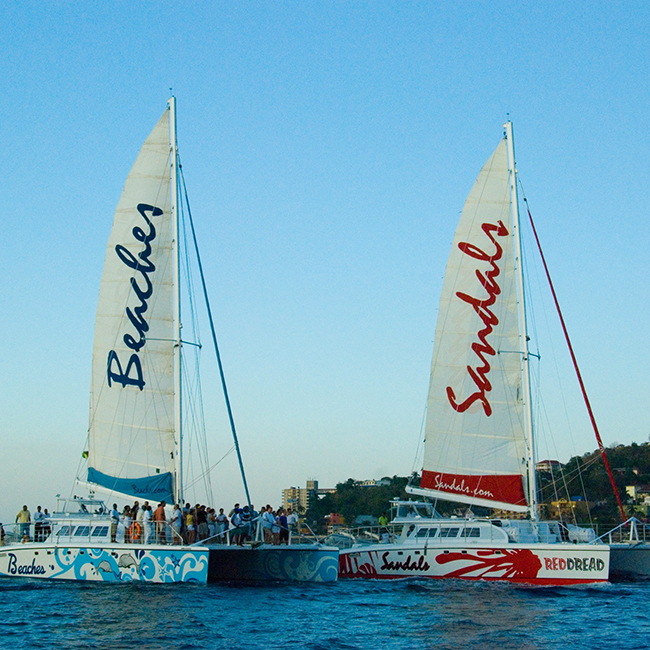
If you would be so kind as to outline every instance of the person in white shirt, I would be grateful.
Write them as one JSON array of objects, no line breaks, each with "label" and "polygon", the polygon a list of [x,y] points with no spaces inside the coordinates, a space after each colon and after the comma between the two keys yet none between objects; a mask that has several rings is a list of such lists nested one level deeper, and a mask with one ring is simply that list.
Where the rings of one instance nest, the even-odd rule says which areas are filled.
[{"label": "person in white shirt", "polygon": [[43,541],[43,526],[44,514],[41,510],[41,506],[39,505],[34,515],[33,519],[35,523],[35,541],[39,542]]},{"label": "person in white shirt", "polygon": [[273,513],[271,505],[267,505],[263,513],[262,518],[262,524],[264,539],[264,543],[269,544],[273,543],[273,527],[275,524],[275,517]]},{"label": "person in white shirt", "polygon": [[292,508],[288,508],[287,515],[287,523],[289,530],[290,534],[297,533],[298,527],[298,515],[292,511]]},{"label": "person in white shirt", "polygon": [[181,534],[182,516],[182,512],[179,504],[176,504],[170,520],[170,525],[172,529],[173,533],[173,544],[177,545],[182,543],[182,539]]},{"label": "person in white shirt", "polygon": [[151,506],[147,505],[143,505],[143,514],[144,534],[145,544],[149,544],[152,536],[153,536],[152,513]]},{"label": "person in white shirt", "polygon": [[131,535],[131,530],[132,518],[130,506],[126,505],[123,512],[123,520],[124,532],[123,541],[126,543],[131,543],[132,540]]},{"label": "person in white shirt", "polygon": [[227,530],[229,522],[227,515],[225,515],[223,508],[220,508],[219,513],[216,517],[216,527],[217,543],[225,543],[225,535],[222,534]]}]

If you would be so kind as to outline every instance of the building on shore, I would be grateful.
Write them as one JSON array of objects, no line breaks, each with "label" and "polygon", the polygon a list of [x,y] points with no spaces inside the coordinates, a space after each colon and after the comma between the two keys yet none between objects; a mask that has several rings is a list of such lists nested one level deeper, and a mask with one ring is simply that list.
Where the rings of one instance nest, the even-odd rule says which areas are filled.
[{"label": "building on shore", "polygon": [[283,489],[282,496],[282,506],[286,509],[291,507],[293,511],[303,514],[307,512],[312,505],[319,497],[329,493],[336,493],[336,488],[319,488],[318,480],[310,479],[306,481],[306,488],[294,487]]},{"label": "building on shore", "polygon": [[557,460],[550,460],[546,459],[548,460],[543,460],[536,463],[536,470],[539,472],[552,472],[561,470],[565,466]]}]

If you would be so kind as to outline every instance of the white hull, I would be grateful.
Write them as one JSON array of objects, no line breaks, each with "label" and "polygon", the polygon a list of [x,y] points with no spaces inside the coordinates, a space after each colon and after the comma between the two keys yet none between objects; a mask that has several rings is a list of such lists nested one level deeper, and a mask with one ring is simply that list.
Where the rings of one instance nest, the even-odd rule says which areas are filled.
[{"label": "white hull", "polygon": [[47,543],[29,543],[0,547],[0,576],[111,582],[126,582],[137,581],[157,583],[191,582],[206,583],[208,575],[209,549],[183,546],[172,546],[116,543],[99,545],[79,544],[52,545]]},{"label": "white hull", "polygon": [[491,545],[405,545],[387,544],[357,545],[341,551],[339,559],[339,578],[372,578],[391,579],[413,577],[440,579],[449,578],[480,580],[498,580],[521,583],[544,585],[568,585],[609,581],[609,547],[604,545],[578,544],[510,544],[501,546]]},{"label": "white hull", "polygon": [[46,542],[18,544],[0,548],[0,576],[16,578],[22,577],[82,581],[172,583],[188,582],[201,583],[224,581],[261,581],[332,582],[337,580],[339,549],[315,544],[300,544],[285,546],[240,547],[224,545],[195,546],[114,543],[97,545],[83,544],[51,545]]}]

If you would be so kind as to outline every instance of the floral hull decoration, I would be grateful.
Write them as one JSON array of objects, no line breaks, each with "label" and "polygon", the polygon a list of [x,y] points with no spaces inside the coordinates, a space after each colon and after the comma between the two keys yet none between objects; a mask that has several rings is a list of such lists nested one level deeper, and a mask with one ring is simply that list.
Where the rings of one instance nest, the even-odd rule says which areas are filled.
[{"label": "floral hull decoration", "polygon": [[167,548],[146,549],[121,545],[101,547],[50,547],[40,544],[6,547],[0,551],[0,575],[10,577],[23,577],[112,582],[126,582],[137,581],[161,583],[186,582],[207,583],[209,550],[205,549]]}]

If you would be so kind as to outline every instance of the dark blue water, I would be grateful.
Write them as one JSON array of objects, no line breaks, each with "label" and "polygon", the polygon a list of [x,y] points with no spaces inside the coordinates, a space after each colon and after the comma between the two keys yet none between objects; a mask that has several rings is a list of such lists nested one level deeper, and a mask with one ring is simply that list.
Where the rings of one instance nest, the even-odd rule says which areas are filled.
[{"label": "dark blue water", "polygon": [[492,649],[583,648],[617,650],[647,648],[650,644],[650,624],[647,612],[650,584],[636,584],[573,588],[529,588],[510,585],[444,581],[342,581],[331,585],[285,584],[246,586],[212,585],[116,585],[0,579],[0,648],[154,649],[172,647],[180,649],[209,648],[245,649],[308,648],[316,650],[433,648],[440,650],[463,648]]}]

